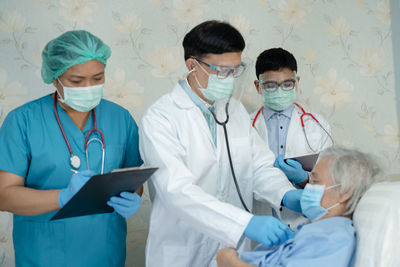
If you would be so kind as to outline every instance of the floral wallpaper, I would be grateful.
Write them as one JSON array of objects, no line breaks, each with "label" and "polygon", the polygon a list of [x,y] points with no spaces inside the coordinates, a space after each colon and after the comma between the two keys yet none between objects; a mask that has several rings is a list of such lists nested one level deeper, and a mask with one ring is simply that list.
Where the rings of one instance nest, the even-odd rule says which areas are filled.
[{"label": "floral wallpaper", "polygon": [[[45,85],[40,78],[41,52],[47,42],[65,31],[73,29],[86,29],[103,39],[112,49],[112,55],[107,66],[106,98],[116,102],[128,109],[138,122],[148,106],[162,95],[170,91],[177,80],[186,75],[181,44],[184,35],[195,25],[207,19],[218,19],[230,22],[242,32],[247,44],[244,56],[252,60],[251,70],[254,74],[254,63],[257,55],[267,48],[282,47],[292,52],[298,60],[298,74],[301,78],[298,99],[306,109],[322,114],[331,124],[335,143],[351,147],[356,147],[379,156],[389,173],[400,173],[399,127],[397,123],[395,97],[389,0],[209,0],[152,0],[140,1],[118,0],[113,1],[77,0],[2,0],[0,4],[0,125],[10,110],[26,102],[54,91],[51,85]],[[139,213],[129,220],[127,266],[144,266],[144,250],[151,204],[146,193]],[[0,216],[0,266],[13,266],[12,239],[11,235],[12,221],[10,214],[3,212]],[[262,104],[252,84],[256,75],[250,75],[242,100],[251,113]]]}]

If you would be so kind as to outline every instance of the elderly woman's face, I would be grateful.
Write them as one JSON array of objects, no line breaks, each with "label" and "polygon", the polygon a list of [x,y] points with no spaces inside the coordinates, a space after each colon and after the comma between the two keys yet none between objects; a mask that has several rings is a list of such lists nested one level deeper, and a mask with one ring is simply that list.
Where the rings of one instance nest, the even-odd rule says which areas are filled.
[{"label": "elderly woman's face", "polygon": [[310,183],[312,184],[325,185],[325,190],[321,200],[321,206],[324,208],[329,208],[337,203],[341,203],[341,204],[329,210],[328,214],[321,218],[326,218],[336,216],[342,216],[346,211],[344,199],[340,192],[340,185],[332,188],[328,188],[334,185],[330,176],[329,171],[331,160],[330,158],[324,158],[318,162],[312,171],[310,177],[311,175]]}]

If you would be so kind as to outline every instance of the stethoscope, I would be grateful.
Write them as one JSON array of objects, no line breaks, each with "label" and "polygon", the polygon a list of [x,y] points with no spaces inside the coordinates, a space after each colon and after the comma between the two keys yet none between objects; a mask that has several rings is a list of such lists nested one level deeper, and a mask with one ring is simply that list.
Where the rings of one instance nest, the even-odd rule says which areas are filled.
[{"label": "stethoscope", "polygon": [[237,180],[233,166],[230,150],[230,149],[227,132],[226,124],[228,123],[229,119],[228,109],[230,100],[230,98],[226,104],[225,109],[226,118],[225,121],[221,122],[217,120],[216,116],[212,110],[210,106],[209,110],[213,116],[217,124],[218,124],[223,127],[226,144],[227,150],[230,166],[231,171],[235,185],[239,198],[244,208],[247,212],[251,213],[251,212],[246,205],[242,196]]},{"label": "stethoscope", "polygon": [[[100,143],[102,147],[102,157],[101,174],[103,174],[104,170],[105,148],[105,142],[103,134],[97,127],[96,115],[94,109],[92,109],[92,113],[94,126],[86,135],[85,142],[85,151],[86,155],[87,167],[90,171],[89,161],[88,150],[88,146],[91,142],[95,141]],[[79,169],[81,165],[81,161],[79,157],[73,153],[72,149],[66,135],[61,123],[59,117],[57,110],[57,92],[55,92],[54,99],[54,112],[56,119],[65,141],[69,151],[70,155],[70,163],[71,167],[75,169]],[[90,135],[95,132],[98,132],[101,138],[102,139],[100,139],[96,137],[89,140]]]},{"label": "stethoscope", "polygon": [[[310,116],[317,124],[327,135],[330,139],[333,145],[334,142],[332,137],[329,133],[314,116],[314,115],[305,111],[303,107],[296,103],[293,103],[302,111],[302,115],[300,116],[300,120],[303,133],[305,137],[308,147],[315,153],[319,152],[317,151],[319,150],[314,150],[311,146],[307,135],[305,130],[304,117],[306,116]],[[264,107],[261,107],[256,114],[253,121],[252,126],[255,127],[255,124],[257,119],[262,111]]]}]

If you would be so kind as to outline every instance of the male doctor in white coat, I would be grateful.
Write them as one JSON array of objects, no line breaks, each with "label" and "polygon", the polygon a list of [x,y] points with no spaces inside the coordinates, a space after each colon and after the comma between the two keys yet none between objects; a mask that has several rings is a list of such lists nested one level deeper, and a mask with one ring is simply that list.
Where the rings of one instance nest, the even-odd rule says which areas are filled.
[{"label": "male doctor in white coat", "polygon": [[[285,173],[288,178],[296,187],[301,188],[308,182],[308,172],[304,170],[301,164],[294,160],[284,159],[308,154],[317,153],[333,144],[330,132],[330,126],[321,115],[314,113],[307,113],[302,106],[295,102],[300,78],[297,74],[297,63],[295,57],[289,52],[281,48],[273,48],[264,51],[258,57],[256,63],[256,72],[257,78],[254,82],[257,91],[263,98],[264,105],[257,111],[251,115],[252,124],[266,144],[274,154],[276,158],[274,166],[279,168]],[[255,200],[254,205],[254,213],[260,215],[273,215],[279,218],[286,224],[293,228],[302,222],[308,221],[301,214],[282,207],[278,210],[274,209],[271,205]],[[301,126],[304,122],[304,128]]]},{"label": "male doctor in white coat", "polygon": [[[249,239],[273,247],[294,235],[288,227],[272,216],[254,216],[243,208],[252,209],[253,196],[259,200],[268,202],[278,210],[282,204],[300,212],[300,201],[302,190],[296,190],[281,171],[273,166],[275,158],[273,154],[266,146],[250,123],[250,117],[241,103],[231,98],[235,83],[245,68],[240,56],[246,44],[240,33],[228,23],[216,21],[206,21],[196,26],[185,36],[183,43],[186,65],[189,72],[186,79],[179,81],[170,93],[163,96],[150,107],[142,118],[140,133],[140,152],[145,164],[160,167],[149,183],[153,204],[150,221],[150,226],[146,249],[146,266],[153,267],[173,266],[178,267],[216,266],[215,256],[218,249],[225,247],[244,248],[249,249]],[[233,169],[238,183],[238,191],[235,185],[229,161],[223,126],[217,125],[212,112],[221,120],[225,120],[225,107],[230,98],[229,119],[226,125]],[[239,196],[241,190],[242,203]]]}]

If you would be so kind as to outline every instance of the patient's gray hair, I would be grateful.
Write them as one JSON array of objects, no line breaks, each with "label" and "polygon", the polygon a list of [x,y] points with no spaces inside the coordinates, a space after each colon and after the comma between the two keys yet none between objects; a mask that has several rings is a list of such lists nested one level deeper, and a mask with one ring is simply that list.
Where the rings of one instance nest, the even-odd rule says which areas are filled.
[{"label": "patient's gray hair", "polygon": [[329,171],[333,184],[341,184],[341,195],[345,194],[349,192],[352,194],[346,205],[347,210],[345,215],[352,214],[354,211],[359,201],[364,194],[378,178],[382,173],[380,165],[375,157],[361,152],[354,149],[348,149],[340,147],[331,147],[322,151],[319,157],[319,161],[325,158],[331,158],[330,168]]}]

